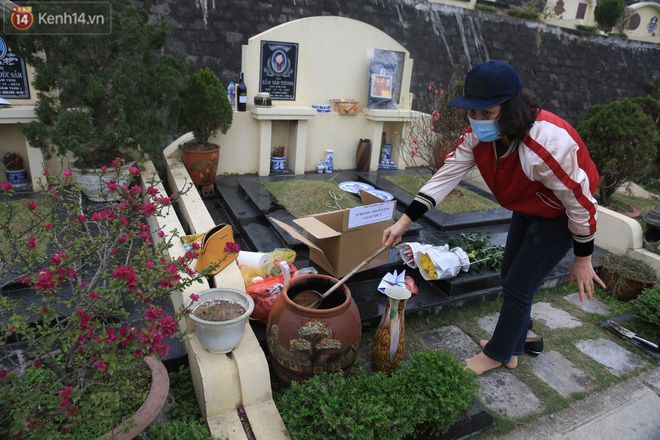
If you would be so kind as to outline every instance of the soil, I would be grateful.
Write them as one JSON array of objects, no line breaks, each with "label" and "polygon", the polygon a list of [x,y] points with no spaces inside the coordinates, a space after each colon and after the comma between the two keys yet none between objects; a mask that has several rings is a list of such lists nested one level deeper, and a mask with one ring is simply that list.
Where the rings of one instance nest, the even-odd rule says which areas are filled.
[{"label": "soil", "polygon": [[220,299],[216,299],[211,301],[207,301],[199,305],[193,312],[195,316],[201,319],[214,322],[227,321],[238,317],[244,314],[246,310],[244,306],[232,300]]}]

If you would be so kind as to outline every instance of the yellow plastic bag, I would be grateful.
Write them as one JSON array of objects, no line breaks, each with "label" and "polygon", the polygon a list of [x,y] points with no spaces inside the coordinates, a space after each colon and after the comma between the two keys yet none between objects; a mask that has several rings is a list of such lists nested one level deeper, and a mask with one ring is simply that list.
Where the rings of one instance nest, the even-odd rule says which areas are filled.
[{"label": "yellow plastic bag", "polygon": [[296,253],[294,250],[286,248],[277,248],[270,252],[269,251],[269,255],[273,256],[275,260],[284,260],[289,263],[293,263],[296,258]]}]

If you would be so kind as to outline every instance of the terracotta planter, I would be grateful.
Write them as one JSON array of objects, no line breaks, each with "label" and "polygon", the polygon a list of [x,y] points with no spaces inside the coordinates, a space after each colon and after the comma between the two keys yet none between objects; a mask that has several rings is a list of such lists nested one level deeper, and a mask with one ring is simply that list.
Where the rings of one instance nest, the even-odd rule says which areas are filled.
[{"label": "terracotta planter", "polygon": [[294,303],[291,298],[303,291],[311,289],[324,292],[337,282],[336,278],[325,275],[310,274],[297,276],[291,279],[273,305],[268,321],[266,335],[268,348],[274,372],[281,383],[288,385],[292,380],[303,381],[317,374],[349,370],[355,362],[361,337],[361,321],[358,309],[346,284],[324,299],[318,309],[307,308]]},{"label": "terracotta planter", "polygon": [[606,285],[609,292],[616,298],[623,301],[628,301],[637,298],[645,288],[649,288],[653,284],[634,280],[623,277],[616,273],[614,273],[603,267],[601,271],[601,278]]},{"label": "terracotta planter", "polygon": [[216,144],[209,144],[218,148],[206,151],[199,151],[190,148],[190,144],[184,144],[182,148],[182,160],[194,184],[200,186],[204,186],[213,185],[216,176],[219,159],[220,146]]},{"label": "terracotta planter", "polygon": [[145,361],[151,372],[152,378],[150,391],[144,402],[132,417],[121,424],[111,431],[100,437],[96,440],[130,440],[135,438],[149,426],[155,419],[162,409],[167,399],[169,391],[169,378],[166,368],[162,362],[152,357],[145,357]]},{"label": "terracotta planter", "polygon": [[[254,300],[246,293],[237,289],[223,288],[210,288],[199,293],[199,299],[197,303],[193,308],[189,317],[195,324],[195,333],[199,341],[206,350],[215,354],[224,354],[233,351],[241,341],[244,334],[247,321],[254,309]],[[223,321],[208,321],[200,318],[194,315],[195,310],[201,306],[206,302],[212,302],[215,300],[228,300],[240,304],[246,310],[243,314],[237,317]]]}]

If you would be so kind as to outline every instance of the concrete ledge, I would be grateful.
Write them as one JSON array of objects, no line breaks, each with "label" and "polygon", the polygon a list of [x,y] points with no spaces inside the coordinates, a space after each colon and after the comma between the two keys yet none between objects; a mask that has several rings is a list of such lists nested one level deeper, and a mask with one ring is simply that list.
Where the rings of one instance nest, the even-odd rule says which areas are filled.
[{"label": "concrete ledge", "polygon": [[659,278],[660,276],[660,255],[649,251],[643,248],[643,231],[641,226],[637,220],[603,207],[598,207],[598,230],[596,234],[595,241],[596,246],[616,254],[626,254],[632,257],[646,262],[654,268]]},{"label": "concrete ledge", "polygon": [[[211,354],[201,346],[194,332],[194,326],[189,319],[179,325],[189,330],[191,336],[186,342],[189,364],[198,403],[212,433],[215,437],[242,440],[247,438],[237,410],[242,407],[247,415],[257,440],[286,439],[284,424],[272,399],[270,376],[267,360],[251,327],[247,325],[239,346],[231,353],[223,355]],[[179,206],[181,214],[192,232],[201,233],[215,225],[196,188],[192,187],[180,200]],[[171,151],[167,158],[169,193],[186,188],[192,182],[178,156]],[[214,277],[215,285],[245,290],[244,282],[235,261]],[[182,235],[185,231],[173,208],[167,217],[158,219],[159,223],[154,229],[162,228],[168,235],[176,228]],[[196,284],[182,292],[172,295],[173,304],[178,307],[188,301],[191,293],[208,288],[208,284]],[[170,252],[173,257],[180,256],[185,252],[180,240],[174,240]],[[157,174],[151,165],[145,177]],[[185,136],[170,145],[169,150],[182,141]]]}]

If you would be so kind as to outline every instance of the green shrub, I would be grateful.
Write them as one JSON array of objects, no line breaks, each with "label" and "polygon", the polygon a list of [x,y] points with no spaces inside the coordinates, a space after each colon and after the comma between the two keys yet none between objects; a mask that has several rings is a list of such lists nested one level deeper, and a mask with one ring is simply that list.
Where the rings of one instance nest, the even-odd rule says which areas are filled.
[{"label": "green shrub", "polygon": [[207,145],[209,139],[218,131],[225,134],[233,122],[233,113],[227,95],[227,91],[214,72],[205,67],[186,77],[185,83],[180,93],[182,104],[179,116],[179,127],[185,131],[192,131],[195,140],[201,144]]},{"label": "green shrub", "polygon": [[189,368],[186,366],[181,366],[178,371],[169,373],[170,383],[170,389],[174,399],[174,403],[169,409],[169,414],[171,419],[190,421],[202,421],[203,417],[197,401]]},{"label": "green shrub", "polygon": [[607,28],[612,28],[623,14],[624,10],[624,5],[623,0],[601,0],[594,9],[594,17],[599,24]]},{"label": "green shrub", "polygon": [[611,197],[623,183],[640,178],[652,165],[657,153],[658,133],[652,113],[643,106],[647,106],[660,109],[660,102],[651,98],[640,105],[641,99],[632,100],[628,98],[623,98],[604,105],[593,105],[588,109],[584,118],[576,128],[589,149],[590,154],[600,174],[597,198],[601,205],[607,206]]},{"label": "green shrub", "polygon": [[476,375],[463,369],[457,359],[447,352],[426,350],[415,354],[408,366],[400,368],[390,376],[381,372],[373,373],[367,371],[362,367],[355,367],[350,377],[340,373],[317,375],[302,383],[294,382],[279,398],[278,407],[292,440],[324,440],[330,438],[349,438],[395,440],[427,431],[447,432],[476,396],[477,386]]},{"label": "green shrub", "polygon": [[590,26],[578,24],[576,24],[575,27],[576,29],[592,33],[596,33],[597,29],[597,27],[595,26]]},{"label": "green shrub", "polygon": [[645,289],[640,296],[630,302],[633,307],[635,317],[649,324],[654,326],[660,330],[660,286],[656,284],[653,288]]},{"label": "green shrub", "polygon": [[531,20],[538,21],[539,17],[539,13],[532,9],[528,8],[516,8],[514,7],[507,10],[506,13],[509,16],[518,18]]},{"label": "green shrub", "polygon": [[494,13],[496,14],[498,11],[496,7],[488,5],[476,4],[475,6],[475,10],[477,10],[485,12]]}]

